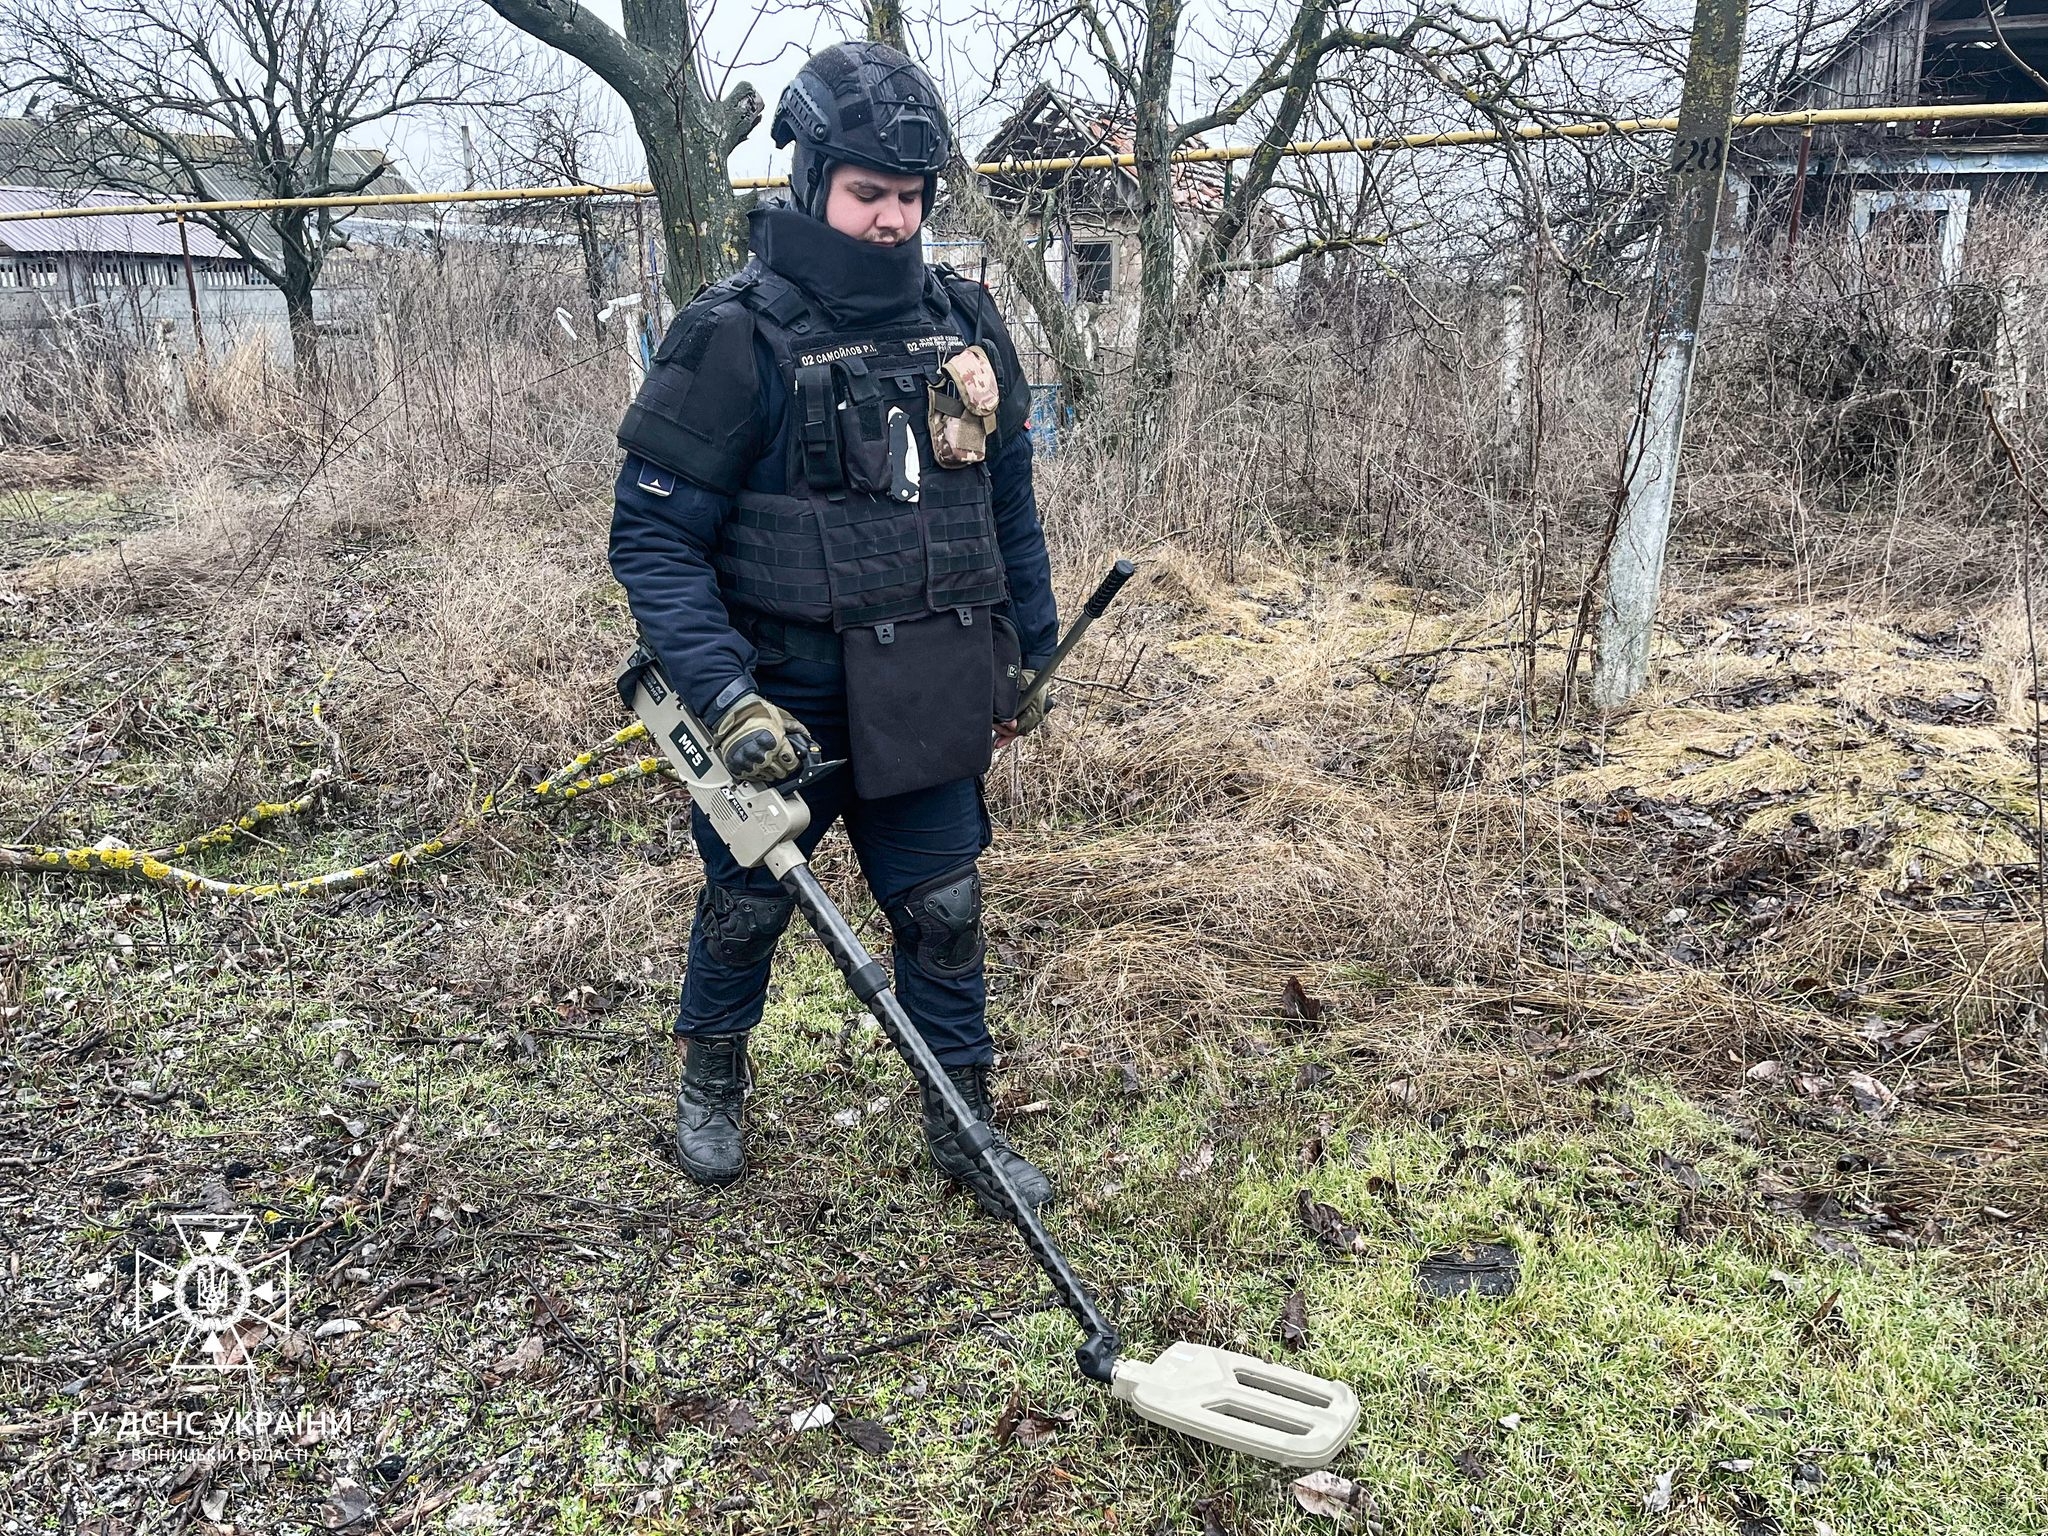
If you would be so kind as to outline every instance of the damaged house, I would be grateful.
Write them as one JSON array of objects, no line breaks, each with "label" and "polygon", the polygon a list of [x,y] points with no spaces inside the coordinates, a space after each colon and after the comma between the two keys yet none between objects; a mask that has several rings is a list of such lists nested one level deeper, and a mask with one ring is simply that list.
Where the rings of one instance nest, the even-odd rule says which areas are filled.
[{"label": "damaged house", "polygon": [[1986,107],[1986,116],[1946,121],[1828,125],[1809,130],[1774,130],[1749,141],[1750,158],[1736,163],[1759,204],[1780,210],[1790,240],[1830,230],[1852,238],[1927,248],[1944,282],[1962,280],[1971,213],[2001,199],[2048,190],[2048,117],[2000,117],[1999,104],[2048,102],[2048,0],[1903,0],[1862,20],[1812,67],[1799,71],[1771,105],[1771,111],[1942,105]]},{"label": "damaged house", "polygon": [[[1135,316],[1144,257],[1139,234],[1141,199],[1137,178],[1127,166],[1011,172],[981,178],[990,198],[1042,253],[1048,275],[1071,307],[1090,346],[1116,347]],[[1135,132],[1130,114],[1070,97],[1041,83],[976,151],[981,164],[1132,153]],[[1037,325],[1004,285],[1002,267],[940,204],[927,240],[932,256],[990,284],[1028,355]],[[1176,164],[1172,178],[1177,262],[1191,262],[1199,241],[1223,207],[1232,172],[1228,164]],[[1277,231],[1276,220],[1263,210],[1255,219],[1247,242],[1254,254],[1271,250]],[[1026,355],[1035,377],[1051,378],[1041,362]]]}]

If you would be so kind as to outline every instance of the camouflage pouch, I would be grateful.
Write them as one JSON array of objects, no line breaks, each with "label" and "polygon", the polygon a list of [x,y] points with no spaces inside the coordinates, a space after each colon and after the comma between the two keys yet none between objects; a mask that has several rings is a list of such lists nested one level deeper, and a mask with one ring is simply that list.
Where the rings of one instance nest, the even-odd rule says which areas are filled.
[{"label": "camouflage pouch", "polygon": [[988,439],[995,433],[1000,390],[994,368],[982,345],[976,344],[957,352],[942,365],[940,382],[929,388],[928,421],[934,456],[941,467],[959,468],[986,460]]}]

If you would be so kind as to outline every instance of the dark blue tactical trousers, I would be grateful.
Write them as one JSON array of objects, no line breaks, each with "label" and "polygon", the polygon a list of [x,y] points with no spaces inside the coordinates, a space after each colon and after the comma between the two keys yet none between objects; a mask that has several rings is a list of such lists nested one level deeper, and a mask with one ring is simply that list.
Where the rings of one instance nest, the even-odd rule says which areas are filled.
[{"label": "dark blue tactical trousers", "polygon": [[[962,779],[903,795],[865,801],[853,795],[850,771],[841,768],[802,792],[812,817],[798,844],[808,857],[834,822],[842,819],[867,885],[886,915],[917,887],[970,869],[991,838],[978,780]],[[893,982],[898,998],[942,1064],[950,1067],[994,1061],[985,1019],[986,991],[982,964],[961,975],[935,975],[921,963],[917,945],[895,943]],[[678,1037],[732,1034],[750,1030],[762,1016],[772,957],[742,968],[725,963],[707,947],[702,908],[693,927],[675,1031]],[[761,643],[754,676],[761,693],[803,723],[827,759],[846,757],[848,748],[843,674],[835,663],[783,655]],[[782,889],[765,868],[740,869],[704,814],[692,809],[692,829],[710,884],[768,896]]]}]

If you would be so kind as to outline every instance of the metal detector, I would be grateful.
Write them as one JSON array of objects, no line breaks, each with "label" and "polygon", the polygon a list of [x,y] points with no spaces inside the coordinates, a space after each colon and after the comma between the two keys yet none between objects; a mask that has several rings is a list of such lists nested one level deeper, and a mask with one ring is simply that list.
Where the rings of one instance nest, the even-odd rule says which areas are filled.
[{"label": "metal detector", "polygon": [[[797,903],[859,1000],[872,1012],[923,1090],[938,1097],[961,1145],[979,1157],[1029,1251],[1085,1334],[1076,1355],[1082,1374],[1105,1385],[1143,1417],[1182,1434],[1288,1466],[1318,1468],[1331,1461],[1355,1429],[1360,1405],[1351,1387],[1220,1348],[1177,1341],[1151,1363],[1121,1357],[1121,1340],[993,1156],[991,1133],[970,1110],[897,1000],[886,975],[815,878],[795,840],[809,825],[810,811],[797,791],[837,765],[811,762],[787,784],[770,787],[735,781],[712,749],[712,735],[680,701],[654,658],[643,649],[636,651],[622,680],[637,714],[741,866],[766,866]],[[1089,623],[1101,616],[1135,568],[1121,559],[1090,598],[1026,698],[1037,698]]]}]

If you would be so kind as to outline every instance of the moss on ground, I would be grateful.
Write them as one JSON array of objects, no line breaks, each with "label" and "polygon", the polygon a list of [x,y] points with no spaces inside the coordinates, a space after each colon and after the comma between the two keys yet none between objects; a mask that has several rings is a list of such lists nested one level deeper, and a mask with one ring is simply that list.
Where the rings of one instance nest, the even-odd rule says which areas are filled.
[{"label": "moss on ground", "polygon": [[[381,1519],[421,1530],[1288,1533],[1331,1529],[1295,1507],[1287,1474],[1177,1439],[1130,1417],[1072,1370],[1073,1331],[1010,1235],[929,1173],[904,1070],[808,941],[787,939],[757,1053],[751,1174],[723,1193],[690,1187],[668,1148],[674,1066],[665,1031],[695,879],[674,791],[645,788],[545,817],[521,815],[422,874],[323,907],[198,905],[157,891],[18,878],[0,896],[0,1034],[8,1073],[4,1209],[23,1234],[0,1320],[0,1377],[11,1397],[0,1518],[178,1522],[198,1486],[224,1491],[237,1530],[324,1529],[344,1478],[363,1485]],[[995,977],[1010,1131],[1061,1183],[1053,1229],[1143,1355],[1179,1337],[1267,1354],[1356,1384],[1365,1418],[1335,1470],[1364,1488],[1383,1532],[1974,1533],[2048,1531],[2048,1266],[1991,1211],[1950,1250],[1886,1211],[1897,1158],[1934,1136],[1930,1105],[1848,1119],[1745,1078],[1747,1037],[1719,1094],[1609,1058],[1543,1069],[1564,1044],[1511,1002],[1508,1035],[1456,1016],[1453,1093],[1404,1056],[1407,1023],[1443,1006],[1441,991],[1349,954],[1306,976],[1341,1002],[1319,1023],[1253,994],[1133,1041],[1092,1016],[1085,991],[1041,999],[999,941]],[[1698,703],[1785,681],[1767,632],[1675,662],[1667,697],[1552,782],[1584,805],[1640,788],[1682,807],[1761,790],[1742,837],[1890,818],[1894,847],[1844,880],[1888,888],[1913,858],[2009,864],[2026,773],[2005,735],[1973,723],[1850,730],[1854,710],[1886,699],[1968,714],[1968,659],[1918,657],[1818,702]],[[298,653],[260,688],[218,678],[198,630],[137,616],[92,640],[0,641],[0,811],[55,838],[173,842],[325,760],[302,712],[324,658]],[[123,1320],[136,1248],[164,1249],[168,1214],[211,1203],[257,1216],[270,1248],[294,1245],[297,1325],[256,1352],[266,1401],[348,1411],[347,1430],[298,1448],[265,1480],[177,1444],[168,1470],[73,1425],[74,1409],[176,1401],[191,1390]],[[1309,620],[1297,582],[1188,597],[1203,631],[1166,649],[1194,672],[1329,687],[1415,671],[1459,719],[1504,696],[1498,616],[1424,612],[1405,594],[1363,583],[1348,630]],[[218,875],[299,874],[376,855],[437,827],[466,777],[431,795],[412,761],[253,844],[193,861]],[[1520,1283],[1501,1299],[1418,1296],[1418,1263],[1468,1241],[1511,1247]],[[1558,923],[1569,945],[1605,965],[1645,965],[1653,923],[1583,906]],[[1987,1119],[1939,1121],[1958,1201],[2012,1147]],[[1088,826],[1099,880],[1138,830],[1183,811],[1136,802],[1114,819],[1048,807],[1046,825]],[[69,727],[125,694],[140,661],[151,679],[109,762]],[[1897,631],[1844,623],[1794,645],[1900,649]],[[1324,1241],[1304,1218],[1304,1196],[1357,1234]],[[792,1433],[791,1417],[824,1400],[836,1426]],[[1638,978],[1707,977],[1651,959]],[[999,927],[1025,893],[996,890]],[[1298,1294],[1301,1337],[1280,1337]]]},{"label": "moss on ground", "polygon": [[123,491],[89,488],[16,488],[0,492],[0,570],[9,570],[106,546],[150,525],[154,515],[148,498]]},{"label": "moss on ground", "polygon": [[[258,1490],[232,1485],[234,1504],[257,1529],[312,1523],[340,1474],[364,1480],[389,1510],[489,1463],[469,1502],[523,1527],[561,1530],[1158,1531],[1328,1529],[1294,1507],[1284,1475],[1136,1422],[1071,1370],[1072,1331],[1010,1238],[927,1173],[901,1068],[810,945],[786,940],[769,1020],[756,1036],[755,1169],[732,1191],[696,1192],[669,1163],[664,989],[649,985],[594,1021],[464,998],[420,977],[387,1009],[368,956],[424,958],[407,939],[438,919],[424,897],[358,913],[277,915],[255,929],[262,954],[218,975],[174,957],[234,946],[223,915],[170,909],[122,927],[125,907],[32,886],[4,911],[10,941],[38,941],[52,1035],[16,1091],[49,1144],[87,1129],[98,1149],[155,1148],[153,1178],[66,1188],[44,1211],[66,1235],[23,1267],[28,1286],[111,1282],[157,1203],[243,1164],[230,1188],[281,1237],[310,1227],[382,1130],[413,1113],[398,1196],[359,1210],[300,1267],[302,1325],[359,1314],[396,1277],[449,1279],[450,1294],[379,1314],[292,1370],[265,1348],[267,1387],[355,1409],[351,1436]],[[1059,1236],[1144,1354],[1179,1336],[1253,1350],[1355,1383],[1365,1419],[1335,1470],[1366,1487],[1387,1530],[2008,1532],[2048,1528],[2042,1275],[1817,1234],[1756,1202],[1760,1156],[1722,1119],[1649,1080],[1611,1086],[1552,1124],[1386,1112],[1360,1091],[1361,1069],[1307,1037],[1138,1088],[1102,1064],[1047,1060],[1022,1038],[1007,1085],[1014,1135],[1060,1176]],[[1521,1258],[1520,1286],[1504,1299],[1417,1297],[1413,1271],[1428,1252],[1472,1239],[1507,1243]],[[872,1456],[836,1429],[790,1434],[789,1417],[819,1401],[887,1430],[887,1453]],[[9,1350],[61,1349],[116,1325],[75,1307]],[[1299,1219],[1302,1189],[1358,1228],[1357,1250],[1333,1254]],[[111,1025],[129,1063],[114,1071],[69,1071],[65,1056]],[[1302,1294],[1306,1346],[1288,1351],[1274,1328],[1291,1292]],[[538,1330],[541,1362],[499,1380],[493,1368]],[[102,1080],[176,1093],[166,1105],[108,1100]],[[1670,1507],[1652,1518],[1643,1498],[1669,1472]],[[369,1470],[396,1455],[407,1468],[386,1485]],[[30,1413],[62,1413],[46,1384]]]}]

